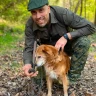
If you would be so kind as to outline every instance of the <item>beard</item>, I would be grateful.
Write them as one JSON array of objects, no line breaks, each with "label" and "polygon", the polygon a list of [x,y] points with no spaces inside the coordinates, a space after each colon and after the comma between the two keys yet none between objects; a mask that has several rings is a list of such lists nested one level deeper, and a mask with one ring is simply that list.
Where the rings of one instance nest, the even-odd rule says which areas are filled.
[{"label": "beard", "polygon": [[47,25],[47,23],[42,23],[44,24],[37,24],[38,27],[43,27]]},{"label": "beard", "polygon": [[43,17],[41,17],[35,20],[37,21],[35,23],[38,25],[36,26],[42,27],[46,26],[48,24],[49,20],[50,19]]}]

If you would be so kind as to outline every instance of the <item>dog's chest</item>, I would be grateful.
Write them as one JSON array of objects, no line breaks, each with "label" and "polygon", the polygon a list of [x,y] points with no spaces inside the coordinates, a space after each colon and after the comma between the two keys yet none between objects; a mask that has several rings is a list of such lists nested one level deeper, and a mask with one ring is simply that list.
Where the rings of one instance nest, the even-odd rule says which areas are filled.
[{"label": "dog's chest", "polygon": [[52,69],[52,71],[50,71],[50,77],[54,79],[57,79],[58,75],[57,77],[56,71],[55,73]]},{"label": "dog's chest", "polygon": [[46,72],[46,74],[50,76],[50,78],[55,79],[59,78],[58,77],[55,71],[50,67],[46,66],[45,68]]}]

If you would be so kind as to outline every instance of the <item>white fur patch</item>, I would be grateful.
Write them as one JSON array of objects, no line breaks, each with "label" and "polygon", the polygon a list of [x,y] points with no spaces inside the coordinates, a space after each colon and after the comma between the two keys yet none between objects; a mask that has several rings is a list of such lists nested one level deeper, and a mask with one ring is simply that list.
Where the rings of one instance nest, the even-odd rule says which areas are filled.
[{"label": "white fur patch", "polygon": [[51,77],[49,78],[55,79],[59,78],[58,77],[55,71],[52,71],[54,70],[50,67],[47,66],[50,64],[46,64],[45,69],[46,73]]},{"label": "white fur patch", "polygon": [[68,96],[68,94],[64,94],[64,96]]},{"label": "white fur patch", "polygon": [[51,70],[49,74],[51,78],[56,79],[57,79],[57,77],[56,73],[52,70],[52,72]]}]

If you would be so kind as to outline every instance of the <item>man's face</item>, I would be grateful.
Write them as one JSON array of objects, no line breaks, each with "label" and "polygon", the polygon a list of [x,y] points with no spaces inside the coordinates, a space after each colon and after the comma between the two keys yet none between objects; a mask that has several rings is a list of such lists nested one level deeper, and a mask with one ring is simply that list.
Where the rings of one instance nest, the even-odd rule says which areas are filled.
[{"label": "man's face", "polygon": [[34,21],[38,26],[43,27],[49,22],[49,18],[50,8],[48,5],[46,5],[38,9],[36,9],[31,11],[32,15],[32,17]]}]

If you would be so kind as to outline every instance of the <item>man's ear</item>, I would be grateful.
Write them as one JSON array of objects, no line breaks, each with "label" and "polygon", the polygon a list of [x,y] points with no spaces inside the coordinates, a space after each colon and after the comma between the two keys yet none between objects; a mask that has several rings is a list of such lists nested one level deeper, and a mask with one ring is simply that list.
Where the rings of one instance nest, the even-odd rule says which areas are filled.
[{"label": "man's ear", "polygon": [[50,14],[50,10],[51,10],[49,5],[48,6],[47,4],[48,8]]}]

